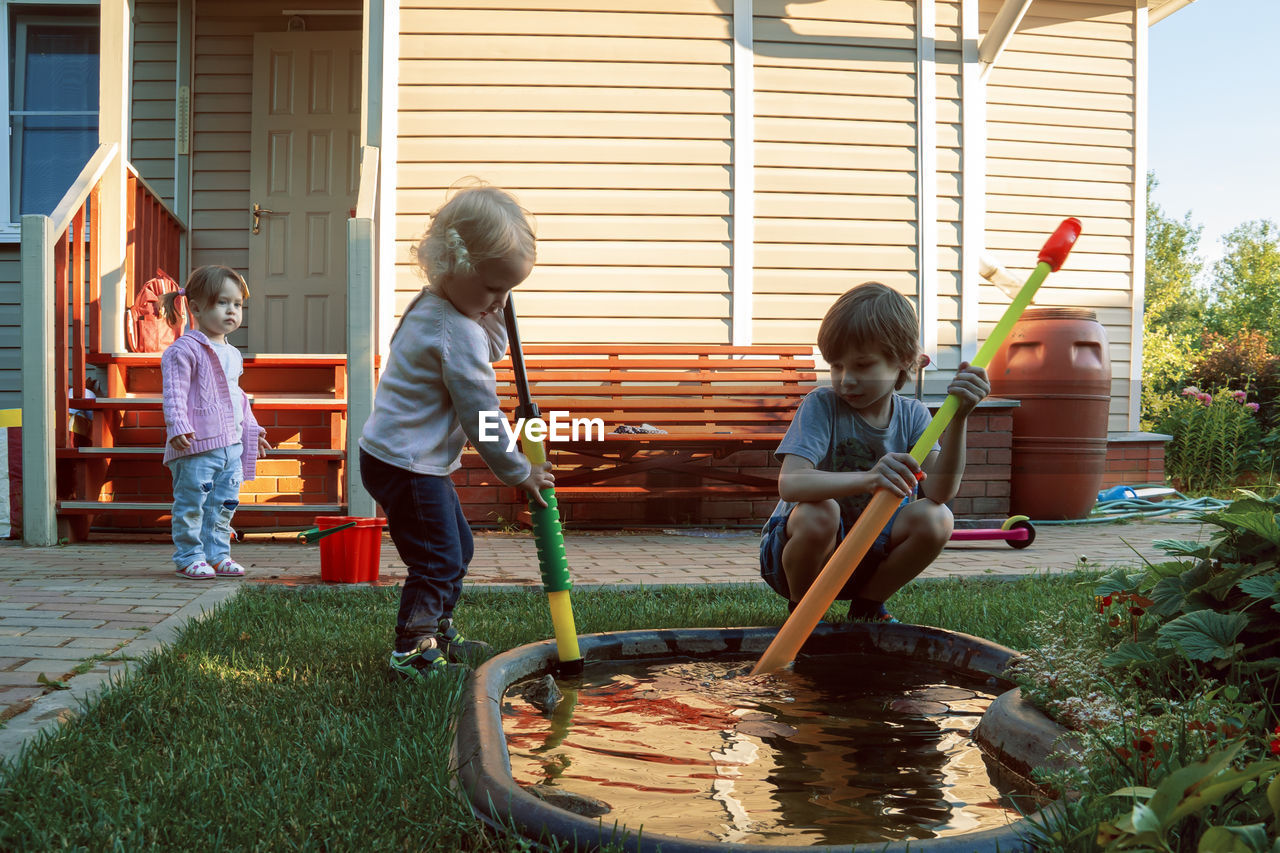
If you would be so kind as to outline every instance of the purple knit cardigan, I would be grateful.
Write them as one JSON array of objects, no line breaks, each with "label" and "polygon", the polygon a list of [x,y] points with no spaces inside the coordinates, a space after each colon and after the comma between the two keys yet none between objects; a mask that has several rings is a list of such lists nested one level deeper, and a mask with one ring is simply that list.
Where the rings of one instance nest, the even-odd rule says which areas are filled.
[{"label": "purple knit cardigan", "polygon": [[[167,464],[173,459],[241,443],[244,480],[255,480],[259,435],[266,433],[254,417],[246,394],[243,398],[243,421],[240,436],[235,433],[230,389],[216,352],[207,337],[197,329],[189,329],[163,351],[161,362],[163,382],[163,408],[167,429],[163,461]],[[187,450],[177,450],[169,442],[175,435],[192,434],[192,444]]]}]

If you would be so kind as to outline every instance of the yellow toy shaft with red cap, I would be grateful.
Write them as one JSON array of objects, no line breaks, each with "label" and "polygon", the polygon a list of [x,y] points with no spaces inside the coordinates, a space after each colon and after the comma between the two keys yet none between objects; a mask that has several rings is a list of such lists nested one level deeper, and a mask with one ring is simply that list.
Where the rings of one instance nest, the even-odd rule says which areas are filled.
[{"label": "yellow toy shaft with red cap", "polygon": [[[581,676],[584,667],[570,598],[571,582],[564,544],[562,527],[554,487],[539,491],[545,506],[531,497],[529,503],[532,524],[540,571],[553,625],[558,657],[557,675],[569,678]],[[529,435],[528,421],[539,416],[538,408],[531,398],[513,303],[509,296],[505,316],[514,376],[520,404],[517,414],[526,424],[521,436],[521,449],[535,469],[545,464],[546,456],[543,444]]]},{"label": "yellow toy shaft with red cap", "polygon": [[[877,489],[855,523],[752,670],[751,676],[771,672],[791,662],[892,516],[902,498],[888,489]],[[985,369],[1048,274],[1059,269],[1081,231],[1081,223],[1074,217],[1062,222],[1040,251],[1037,265],[971,363]],[[959,397],[949,395],[911,451],[911,456],[921,465],[958,410]]]}]

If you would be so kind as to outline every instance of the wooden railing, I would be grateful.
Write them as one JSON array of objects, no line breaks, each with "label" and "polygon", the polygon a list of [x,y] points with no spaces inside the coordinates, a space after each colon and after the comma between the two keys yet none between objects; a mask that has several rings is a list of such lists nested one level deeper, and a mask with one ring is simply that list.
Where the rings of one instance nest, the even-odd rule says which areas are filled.
[{"label": "wooden railing", "polygon": [[[24,539],[30,544],[53,544],[57,537],[54,509],[56,498],[55,457],[70,444],[68,410],[86,397],[86,356],[101,352],[103,338],[102,281],[108,273],[122,274],[133,290],[161,266],[174,277],[180,274],[181,242],[184,225],[127,163],[126,269],[102,270],[102,246],[113,227],[111,217],[103,215],[102,196],[104,182],[113,169],[120,169],[118,144],[101,144],[50,215],[32,214],[22,216],[21,251],[23,310],[22,373],[24,504]],[[123,316],[112,316],[106,322],[123,324]]]},{"label": "wooden railing", "polygon": [[131,305],[139,288],[159,270],[180,281],[181,269],[181,240],[186,226],[130,164],[127,168],[126,267],[130,284],[126,305]]},{"label": "wooden railing", "polygon": [[359,433],[372,410],[375,382],[373,367],[377,350],[376,324],[377,228],[376,210],[379,179],[379,148],[366,146],[361,149],[361,171],[354,216],[348,220],[348,319],[347,340],[348,363],[346,396],[348,401],[346,445],[347,449],[345,494],[349,515],[371,517],[376,509],[373,500],[363,487],[360,478],[357,445]]},{"label": "wooden railing", "polygon": [[84,398],[86,382],[86,353],[99,349],[101,328],[100,275],[100,186],[102,178],[117,153],[115,145],[102,145],[95,153],[50,217],[54,239],[53,247],[55,420],[55,446],[60,449],[68,445],[68,397]]},{"label": "wooden railing", "polygon": [[87,348],[99,346],[101,323],[100,309],[101,183],[119,154],[117,144],[101,144],[50,216],[31,214],[22,216],[21,258],[23,303],[23,331],[22,350],[23,402],[24,540],[31,544],[53,544],[58,536],[52,508],[56,497],[54,461],[57,449],[68,446],[68,392],[82,397],[85,389],[85,359]]}]

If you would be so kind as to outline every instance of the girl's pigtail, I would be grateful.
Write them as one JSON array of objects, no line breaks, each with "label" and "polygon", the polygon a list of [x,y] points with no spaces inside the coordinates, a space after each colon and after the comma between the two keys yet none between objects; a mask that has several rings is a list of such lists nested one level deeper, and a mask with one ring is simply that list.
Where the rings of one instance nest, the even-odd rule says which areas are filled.
[{"label": "girl's pigtail", "polygon": [[177,304],[178,299],[184,297],[184,289],[166,292],[161,298],[159,308],[159,316],[173,326],[178,326],[182,321],[182,314]]},{"label": "girl's pigtail", "polygon": [[459,274],[470,274],[473,270],[470,255],[464,240],[455,228],[451,226],[446,230],[444,238],[445,255],[450,275]]}]

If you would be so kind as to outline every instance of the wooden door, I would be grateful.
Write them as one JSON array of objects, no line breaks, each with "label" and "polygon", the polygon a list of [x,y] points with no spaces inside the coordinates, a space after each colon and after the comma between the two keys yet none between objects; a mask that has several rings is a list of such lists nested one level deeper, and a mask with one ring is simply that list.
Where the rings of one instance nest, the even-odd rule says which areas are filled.
[{"label": "wooden door", "polygon": [[250,226],[250,299],[245,307],[250,353],[346,353],[346,221],[355,202],[358,181],[361,74],[359,31],[323,32],[259,33],[254,38],[253,93],[251,125]]}]

